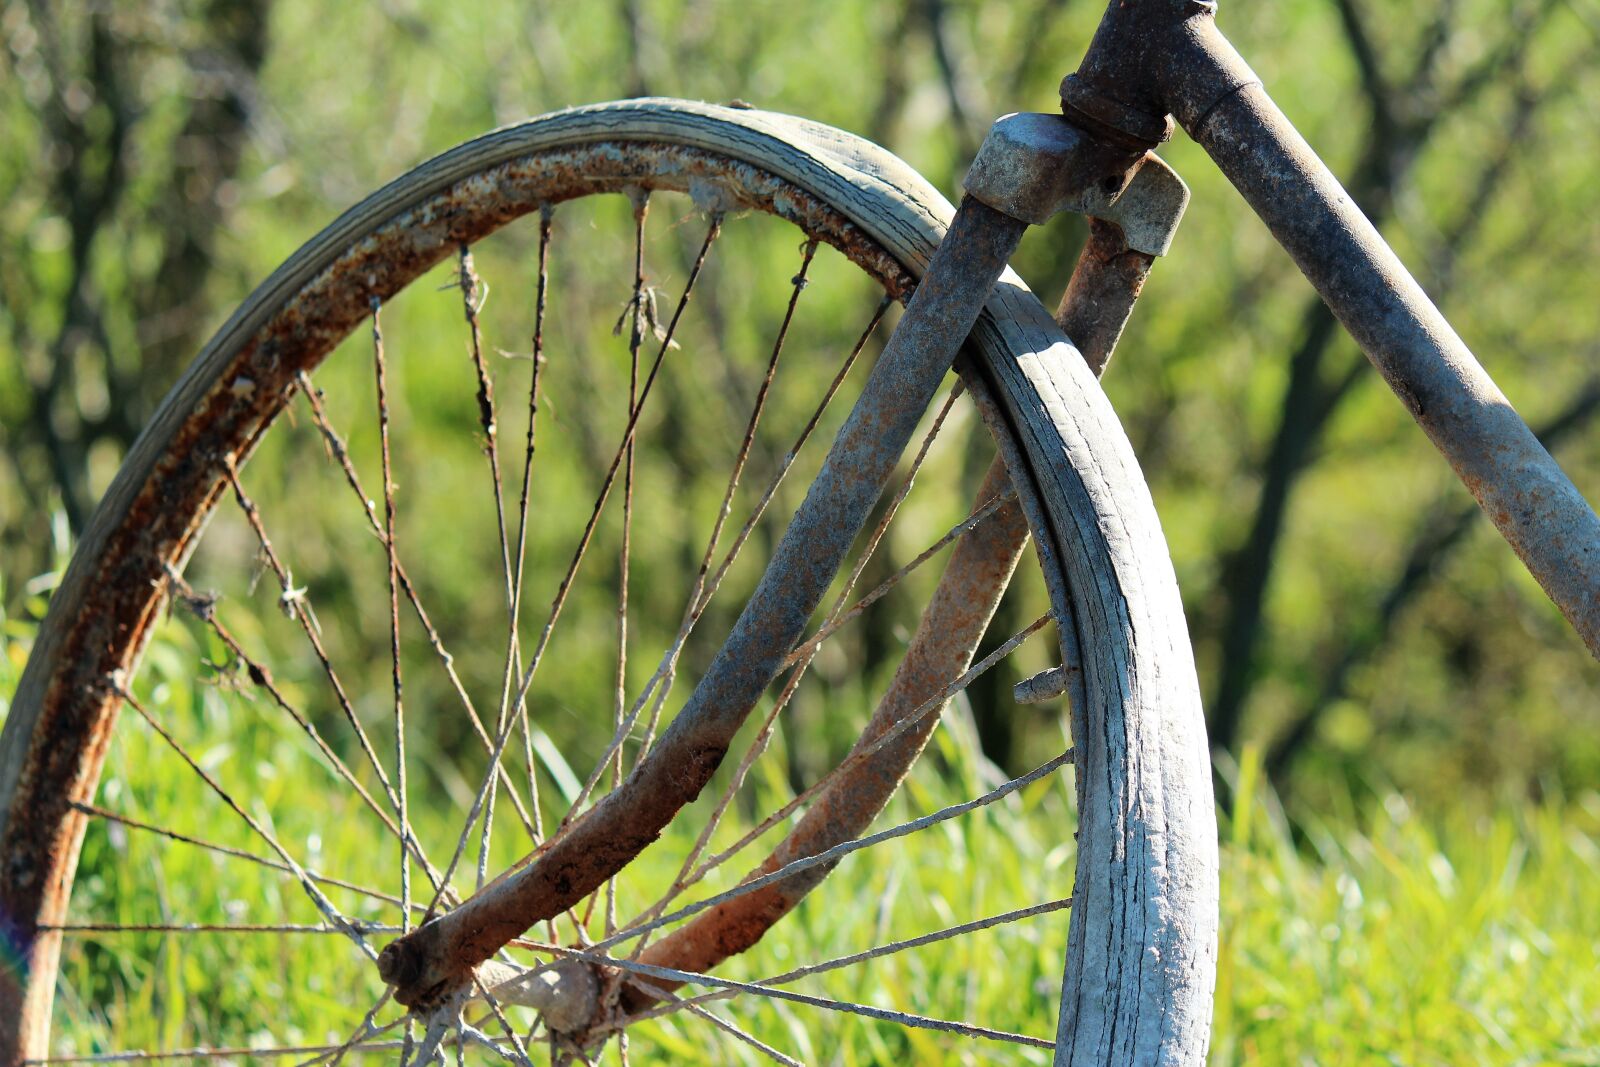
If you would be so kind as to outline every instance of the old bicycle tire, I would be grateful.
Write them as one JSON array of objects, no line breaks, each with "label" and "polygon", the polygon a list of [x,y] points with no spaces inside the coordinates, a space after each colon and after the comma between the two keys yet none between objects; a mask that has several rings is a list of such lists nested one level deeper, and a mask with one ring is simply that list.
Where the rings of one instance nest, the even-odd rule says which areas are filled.
[{"label": "old bicycle tire", "polygon": [[[0,973],[0,1058],[9,1063],[47,1058],[51,1000],[77,862],[124,691],[164,606],[187,587],[179,579],[218,500],[243,493],[244,462],[322,358],[414,278],[516,218],[579,197],[621,192],[688,192],[701,212],[769,212],[800,227],[799,240],[832,246],[895,297],[905,298],[950,218],[951,206],[904,164],[875,146],[816,124],[758,111],[670,101],[631,101],[562,112],[491,133],[419,167],[353,208],[288,260],[230,318],[163,403],[106,495],[54,597],[0,738],[0,897],[19,964]],[[1009,273],[995,290],[957,368],[999,450],[1006,471],[986,492],[1010,482],[1033,537],[1071,682],[1078,841],[1055,1059],[1063,1063],[1199,1063],[1205,1048],[1215,956],[1216,862],[1207,755],[1190,652],[1173,574],[1152,504],[1126,439],[1088,369],[1021,283]],[[963,650],[907,697],[914,706],[967,670],[993,603],[969,627]],[[679,933],[656,942],[657,958],[693,971],[717,957]],[[883,800],[842,820],[857,835]],[[912,759],[927,732],[913,729],[898,746]],[[799,873],[777,890],[810,888]]]}]

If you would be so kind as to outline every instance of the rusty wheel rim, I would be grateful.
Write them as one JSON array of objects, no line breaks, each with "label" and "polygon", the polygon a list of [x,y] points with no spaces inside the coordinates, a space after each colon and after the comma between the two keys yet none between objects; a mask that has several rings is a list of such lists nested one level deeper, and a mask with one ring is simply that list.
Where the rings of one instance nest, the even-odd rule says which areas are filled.
[{"label": "rusty wheel rim", "polygon": [[[238,344],[213,382],[159,444],[163,458],[139,487],[128,486],[121,533],[101,546],[93,571],[80,580],[97,591],[57,639],[59,668],[49,682],[35,745],[13,798],[14,809],[40,813],[27,823],[7,822],[5,891],[19,940],[35,939],[35,967],[53,968],[59,937],[48,931],[64,922],[73,868],[126,678],[169,596],[187,591],[179,576],[213,507],[231,490],[242,497],[237,470],[316,365],[380,305],[435,263],[522,215],[569,199],[643,186],[706,195],[705,183],[736,198],[713,205],[718,211],[752,207],[793,221],[811,238],[837,249],[897,298],[913,286],[910,273],[841,213],[794,185],[754,167],[694,148],[653,143],[598,142],[512,158],[400,208],[370,235],[339,252],[283,307]],[[649,963],[699,970],[767,927],[751,915],[794,905],[783,882],[770,894],[720,908],[695,923],[690,936],[664,940],[649,950]],[[996,500],[1006,484],[1003,471],[979,500],[980,521],[1008,508],[1013,540],[1027,535],[1017,503]],[[623,999],[635,1013],[646,1013],[659,997],[632,987]],[[986,418],[1003,421],[980,379],[968,375]],[[927,735],[920,727],[901,738],[913,758]],[[880,722],[868,729],[868,743],[889,727]],[[724,937],[707,920],[723,922]]]}]

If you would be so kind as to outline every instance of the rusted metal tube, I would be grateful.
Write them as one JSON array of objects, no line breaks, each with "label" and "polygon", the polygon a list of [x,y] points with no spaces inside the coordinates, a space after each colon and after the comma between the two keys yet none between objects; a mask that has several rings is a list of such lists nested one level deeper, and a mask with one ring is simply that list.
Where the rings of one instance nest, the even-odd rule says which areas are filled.
[{"label": "rusted metal tube", "polygon": [[797,642],[887,482],[916,427],[1027,226],[968,197],[963,203],[898,325],[751,598],[699,684],[645,762],[532,863],[489,886],[457,908],[388,945],[379,956],[379,970],[401,1004],[420,1007],[465,984],[472,969],[525,929],[579,902],[656,838],[675,813],[697,796],[720,763],[735,733]]},{"label": "rusted metal tube", "polygon": [[[1258,214],[1359,345],[1591,651],[1600,658],[1600,519],[1344,189],[1256,82],[1229,94],[1189,130]],[[1202,38],[1208,48],[1232,49],[1218,32]]]},{"label": "rusted metal tube", "polygon": [[[853,749],[860,750],[876,741],[968,669],[1028,541],[1029,531],[1020,503],[1012,499],[959,540],[894,679]],[[940,716],[929,715],[844,774],[816,797],[792,831],[748,877],[756,878],[860,836],[881,811],[923,749]],[[701,973],[751,946],[830,872],[832,864],[814,867],[710,909],[648,948],[641,958],[645,963]],[[1008,490],[1010,482],[1002,459],[995,458],[977,494],[974,510]],[[660,997],[629,985],[623,992],[623,1007],[636,1011]],[[651,981],[655,989],[672,989],[676,983]]]},{"label": "rusted metal tube", "polygon": [[[901,664],[854,749],[871,744],[968,669],[1030,536],[1021,503],[1013,500],[958,541]],[[1091,218],[1090,233],[1055,317],[1096,375],[1102,374],[1156,256],[1129,249],[1121,225]],[[859,836],[877,816],[925,746],[940,718],[930,715],[820,794],[776,849],[747,876],[747,880],[766,875],[795,860],[818,853]],[[712,908],[649,947],[640,959],[649,964],[692,972],[707,972],[729,957],[749,949],[827,875],[832,865],[812,868]],[[973,511],[1006,491],[1011,482],[1002,459],[997,455],[976,495]],[[655,991],[676,989],[676,983],[653,981],[650,992],[631,984],[622,989],[622,1006],[629,1012],[643,1010],[660,998]],[[1062,693],[1040,687],[1032,699],[1049,699]],[[1065,667],[1045,673],[1062,677]]]},{"label": "rusted metal tube", "polygon": [[1103,373],[1155,259],[1152,255],[1129,248],[1120,227],[1114,223],[1099,219],[1090,219],[1088,236],[1055,316],[1056,322],[1073,342],[1097,377]]},{"label": "rusted metal tube", "polygon": [[1594,655],[1600,658],[1600,519],[1524,423],[1494,382],[1335,178],[1266,93],[1259,79],[1216,27],[1212,0],[1112,0],[1077,72],[1062,82],[1062,104],[1073,122],[1116,143],[1150,148],[1171,130],[1168,112],[1207,151],[1315,287]]}]

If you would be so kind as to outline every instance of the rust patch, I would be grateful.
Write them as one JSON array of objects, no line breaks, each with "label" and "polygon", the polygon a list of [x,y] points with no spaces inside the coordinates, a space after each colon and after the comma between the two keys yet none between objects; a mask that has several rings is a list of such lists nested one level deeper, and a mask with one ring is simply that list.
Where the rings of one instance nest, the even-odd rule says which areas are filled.
[{"label": "rust patch", "polygon": [[1097,376],[1103,373],[1156,258],[1127,248],[1120,227],[1102,220],[1090,219],[1089,234],[1056,314],[1056,321],[1078,349]]}]

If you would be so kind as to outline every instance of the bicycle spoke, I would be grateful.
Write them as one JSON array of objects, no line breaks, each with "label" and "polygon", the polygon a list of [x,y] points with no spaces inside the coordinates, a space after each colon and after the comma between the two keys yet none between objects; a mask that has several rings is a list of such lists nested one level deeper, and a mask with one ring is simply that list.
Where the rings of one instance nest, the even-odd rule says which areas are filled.
[{"label": "bicycle spoke", "polygon": [[[791,282],[791,291],[785,314],[774,340],[763,381],[757,393],[729,479],[701,568],[702,577],[718,541],[749,456],[800,296],[808,284],[807,279],[817,246],[815,241],[808,241],[804,247],[801,267]],[[621,740],[631,728],[631,723],[625,724],[619,718],[612,745],[608,747],[608,759],[612,753],[620,754]],[[585,800],[599,779],[598,769],[591,775],[578,799],[577,805]],[[700,593],[699,581],[689,599],[691,606],[696,606]],[[662,702],[658,700],[656,704],[657,712]]]},{"label": "bicycle spoke", "polygon": [[946,702],[1044,626],[1053,616],[1046,612],[911,712],[872,742],[857,748],[828,774],[773,812],[726,849],[708,858],[684,881],[683,889],[691,887],[724,862],[787,818],[836,780],[847,774],[871,756],[913,728],[930,715],[942,710]]},{"label": "bicycle spoke", "polygon": [[[861,849],[911,834],[985,806],[1071,763],[1074,755],[1069,750],[1021,777],[1012,779],[993,790],[973,800],[949,806],[931,814],[790,862],[768,874],[741,883],[735,888],[678,909],[673,912],[618,934],[612,941],[617,941],[629,936],[641,936],[646,932],[680,920],[818,865],[832,862]],[[595,947],[603,947],[609,942],[600,942]]]},{"label": "bicycle spoke", "polygon": [[398,599],[398,573],[394,494],[390,442],[390,411],[388,397],[387,372],[380,321],[380,303],[376,296],[371,301],[375,382],[379,424],[382,479],[385,510],[384,543],[387,567],[395,740],[395,783],[398,794],[398,815],[402,838],[400,850],[401,933],[410,929],[411,881],[410,854],[406,842],[412,837],[409,823],[404,711]]},{"label": "bicycle spoke", "polygon": [[830,612],[830,617],[837,616],[865,568],[872,558],[901,506],[913,487],[917,476],[925,462],[928,454],[955,402],[966,390],[959,378],[950,391],[924,438],[904,480],[875,527]]},{"label": "bicycle spoke", "polygon": [[[538,270],[527,416],[528,420],[518,512],[518,529],[514,565],[511,631],[519,634],[533,464],[536,449],[536,434],[539,397],[540,374],[544,360],[544,329],[549,283],[549,258],[553,221],[553,206],[546,204],[540,208]],[[533,844],[537,846],[543,840],[544,834],[532,739],[532,731],[527,704],[523,701],[519,715],[534,823],[529,829]],[[520,672],[520,657],[514,667]]]},{"label": "bicycle spoke", "polygon": [[361,934],[405,932],[405,927],[392,924],[375,923],[358,919],[346,919],[342,927],[325,924],[279,923],[167,923],[127,924],[86,922],[80,923],[46,924],[39,926],[39,930],[51,930],[69,934],[171,933],[268,934],[333,934],[348,935],[351,930]]},{"label": "bicycle spoke", "polygon": [[[889,686],[883,691],[855,746],[867,745],[969,666],[1028,537],[1019,507],[1012,506],[959,545],[943,571]],[[939,723],[933,714],[860,764],[832,778],[747,877],[762,874],[789,861],[857,837],[868,830]],[[644,949],[637,946],[631,957],[656,965],[713,973],[723,959],[749,949],[825,878],[826,867],[803,873],[704,913]],[[1003,493],[1011,484],[1001,462],[992,463],[977,494],[975,508]],[[642,1010],[644,995],[633,989],[626,994],[629,1011]]]},{"label": "bicycle spoke", "polygon": [[[805,1067],[800,1062],[783,1054],[732,1023],[699,1004],[680,999],[670,992],[648,985],[635,976],[631,981],[650,992],[672,1002],[678,1007],[706,1020],[719,1029],[748,1045],[775,1061],[788,1067]],[[626,1031],[620,1029],[619,1034],[625,1038]]]},{"label": "bicycle spoke", "polygon": [[[1008,781],[978,798],[938,810],[927,816],[796,859],[764,875],[751,878],[722,893],[690,903],[666,915],[634,923],[589,947],[594,951],[606,949],[770,885],[821,864],[831,864],[858,850],[914,833],[992,803],[1073,762],[1074,754],[1070,749],[1027,774]],[[1038,630],[1052,617],[1048,611],[871,743],[857,749],[836,768],[834,774],[845,773],[932,713]],[[832,780],[831,774],[793,800],[784,810],[791,811]],[[559,953],[565,950],[516,938],[510,943]],[[775,812],[763,825],[770,826],[785,815]],[[541,973],[549,965],[542,965],[526,973]]]},{"label": "bicycle spoke", "polygon": [[[320,1045],[278,1046],[258,1048],[251,1046],[216,1048],[203,1047],[157,1052],[142,1051],[53,1056],[23,1060],[23,1064],[102,1064],[169,1060],[224,1059],[302,1055],[309,1053],[324,1053],[338,1050],[342,1046]],[[345,1051],[367,1053],[393,1050],[400,1047],[401,1042],[393,1040],[385,1042],[358,1044],[343,1047]]]},{"label": "bicycle spoke", "polygon": [[224,468],[236,499],[255,535],[263,556],[276,577],[282,590],[280,604],[289,616],[300,624],[335,694],[337,701],[356,734],[359,742],[395,811],[399,810],[399,799],[347,694],[335,671],[324,646],[304,589],[294,587],[291,573],[278,556],[268,536],[257,506],[245,492],[239,478],[235,459],[228,455],[224,460]]},{"label": "bicycle spoke", "polygon": [[518,1063],[526,1067],[533,1067],[526,1048],[507,1019],[499,1002],[474,975],[473,984],[477,992],[487,1004],[504,1031],[516,1054],[512,1062]]},{"label": "bicycle spoke", "polygon": [[474,1045],[488,1050],[507,1062],[516,1063],[520,1062],[505,1051],[503,1043],[478,1028],[466,1023],[461,1023],[457,1025],[458,1041],[458,1062],[462,1064],[465,1062],[463,1045],[469,1041]]},{"label": "bicycle spoke", "polygon": [[[1073,762],[1074,754],[1070,749],[1027,774],[1011,780],[976,799],[947,807],[924,817],[793,860],[764,875],[747,879],[728,891],[688,904],[666,915],[640,919],[589,947],[593,952],[606,949],[760,889],[821,864],[831,864],[860,849],[911,834],[989,804]],[[871,742],[855,749],[828,775],[791,800],[724,852],[706,861],[685,884],[689,887],[709,870],[783,820],[840,776],[846,774],[936,711],[1048,623],[1054,617],[1047,611]],[[566,950],[517,938],[509,943],[559,953]],[[548,964],[527,971],[530,975],[547,970]]]},{"label": "bicycle spoke", "polygon": [[[663,896],[643,914],[648,918],[661,913],[685,888],[684,880],[694,868],[753,765],[768,745],[777,717],[790,702],[815,653],[814,651],[797,663],[774,705],[767,715],[681,866],[678,876]],[[829,612],[829,622],[838,617],[848,596],[876,550],[901,505],[908,495],[921,468],[950,411],[963,390],[959,382],[950,392],[923,439],[906,477],[881,517]],[[633,951],[635,956],[642,951],[648,939],[642,939]]]},{"label": "bicycle spoke", "polygon": [[[759,387],[728,484],[689,598],[684,632],[676,644],[678,648],[709,605],[710,598],[778,488],[788,470],[887,309],[889,299],[880,302],[879,309],[827,389],[822,400],[783,461],[726,556],[710,589],[706,590],[709,566],[732,508],[732,502],[752,450],[756,434],[801,294],[809,284],[809,273],[819,243],[814,238],[803,245],[801,267],[791,281],[791,291],[783,319],[776,336],[763,380]],[[635,758],[641,762],[652,746],[662,707],[673,686],[673,677],[669,674],[654,705],[645,737]]]},{"label": "bicycle spoke", "polygon": [[[1068,897],[1002,913],[816,963],[757,980],[754,984],[762,988],[786,985],[807,977],[849,967],[875,959],[1071,908],[1072,898]],[[622,1023],[627,1025],[672,1014],[699,1004],[731,999],[747,991],[736,988],[724,988],[690,997],[680,997],[667,990],[630,979],[638,988],[663,1002],[644,1011],[630,1014]],[[518,941],[521,946],[559,954],[564,951],[559,947]]]},{"label": "bicycle spoke", "polygon": [[[312,417],[332,457],[341,467],[347,484],[360,502],[370,528],[380,541],[385,540],[384,526],[377,517],[375,506],[366,493],[343,439],[332,426],[322,401],[322,394],[302,370],[296,379],[311,411]],[[400,586],[410,604],[468,717],[469,722],[486,753],[493,750],[493,741],[454,665],[454,657],[446,648],[438,631],[424,607],[397,551],[396,564]],[[502,771],[501,779],[524,826],[537,840],[537,793],[533,794],[535,814],[531,819],[528,810],[507,772]]]},{"label": "bicycle spoke", "polygon": [[278,841],[276,837],[243,809],[220,785],[154,717],[132,693],[113,680],[112,686],[117,695],[137,712],[140,716],[219,798],[290,867],[308,897],[328,922],[347,934],[368,957],[376,962],[377,955],[360,931],[334,907],[332,903],[320,890],[304,869]]},{"label": "bicycle spoke", "polygon": [[[785,985],[813,975],[843,968],[897,953],[1069,908],[1073,898],[1067,897],[1012,911],[954,926],[799,968],[760,980],[759,984],[766,986]],[[707,994],[708,997],[720,997],[722,994]]]},{"label": "bicycle spoke", "polygon": [[1016,489],[1009,488],[984,504],[892,574],[847,610],[837,614],[822,625],[814,635],[795,648],[782,665],[786,669],[809,658],[820,644],[883,597],[902,581],[945,547],[974,529],[1001,508],[1017,499]]},{"label": "bicycle spoke", "polygon": [[696,606],[694,618],[698,619],[720,587],[722,581],[744,547],[797,457],[872,335],[894,301],[886,296],[880,301],[872,318],[831,382],[822,399],[793,445],[780,461],[779,467],[721,562],[716,573],[705,587]]},{"label": "bicycle spoke", "polygon": [[[494,406],[492,380],[483,356],[479,313],[488,293],[476,272],[469,246],[461,244],[458,258],[458,286],[461,293],[465,318],[469,328],[470,351],[477,381],[477,400],[480,428],[484,435],[484,451],[490,468],[503,575],[508,624],[505,677],[496,725],[496,733],[507,714],[506,696],[514,663],[518,661],[518,637],[516,623],[516,592],[498,451],[498,429]],[[491,772],[488,784],[476,874],[476,887],[481,889],[485,879],[493,826],[498,777]]]},{"label": "bicycle spoke", "polygon": [[[628,600],[635,464],[635,440],[627,442],[624,467],[617,611],[618,652],[613,707],[614,731],[621,732],[626,699],[628,632]],[[639,352],[643,337],[644,285],[644,236],[649,203],[647,191],[639,190],[633,194],[635,225],[634,277],[629,344],[630,376],[629,380],[628,411],[637,403],[639,372]],[[606,880],[605,934],[614,933],[616,926],[616,879],[614,875]],[[619,748],[610,761],[613,790],[620,785],[623,763]]]},{"label": "bicycle spoke", "polygon": [[[722,215],[717,212],[712,215],[710,226],[689,275],[685,288],[659,346],[657,354],[624,430],[623,441],[612,458],[599,495],[581,537],[577,554],[562,584],[558,599],[563,599],[575,573],[578,559],[586,549],[627,448],[633,440],[635,428],[665,355],[673,341],[673,337],[694,286],[703,268],[712,243],[720,232]],[[609,747],[561,821],[556,833],[565,828],[580,809],[613,753]],[[532,672],[531,666],[523,684],[519,702],[525,699]],[[542,648],[554,618],[546,627],[546,637],[541,639]],[[621,742],[613,738],[613,747]]]},{"label": "bicycle spoke", "polygon": [[[654,672],[633,703],[623,729],[614,735],[601,762],[622,744],[633,730],[643,709],[655,693],[649,724],[636,757],[635,765],[647,755],[653,744],[660,712],[673,684],[677,664],[686,643],[727,573],[827,408],[894,300],[886,296],[880,301],[872,318],[834,376],[807,423],[781,461],[779,467],[708,583],[707,578],[722,527],[721,519],[716,523],[704,553],[679,629]],[[730,512],[733,486],[725,494],[721,516]]]},{"label": "bicycle spoke", "polygon": [[169,567],[166,575],[179,600],[193,614],[207,625],[241,665],[253,684],[267,691],[276,706],[283,710],[311,740],[340,777],[379,819],[397,841],[406,842],[434,886],[441,885],[438,872],[424,854],[414,836],[405,833],[359,782],[352,771],[325,741],[306,715],[289,702],[264,665],[250,657],[237,639],[221,621],[213,598],[198,595],[177,571]]},{"label": "bicycle spoke", "polygon": [[[374,1025],[376,1015],[391,1000],[393,993],[392,987],[386,987],[385,991],[365,1014],[362,1021],[344,1043],[299,1064],[295,1067],[317,1067],[324,1064],[328,1067],[338,1067],[344,1056],[361,1042],[390,1030],[410,1019],[409,1013],[380,1027]],[[406,1037],[402,1044],[409,1042],[409,1026]]]},{"label": "bicycle spoke", "polygon": [[[620,466],[627,443],[632,440],[636,426],[701,272],[711,248],[721,230],[722,215],[714,212],[694,264],[649,372],[640,390],[638,402],[633,409],[579,542],[555,596],[538,642],[521,679],[512,710],[520,713],[584,556]],[[446,869],[446,883],[459,862],[472,828],[481,812],[488,785],[498,769],[514,716],[508,716],[498,733],[484,782],[478,791],[450,864]],[[437,895],[427,912],[431,916],[438,901]],[[570,811],[561,826],[566,826],[574,812]]]},{"label": "bicycle spoke", "polygon": [[[69,801],[69,806],[83,814],[104,819],[130,828],[152,833],[173,841],[186,844],[217,854],[239,859],[260,866],[292,875],[292,869],[285,864],[244,850],[210,842],[132,818],[94,805],[76,801]],[[399,897],[343,880],[327,876],[307,868],[307,873],[314,881],[399,907],[401,901]],[[420,905],[412,904],[413,909],[420,910]]]},{"label": "bicycle spoke", "polygon": [[431,1063],[447,1034],[448,1024],[444,1019],[434,1019],[429,1022],[424,1032],[421,1043],[413,1049],[413,1036],[412,1019],[408,1017],[402,1052],[399,1067],[421,1067]]},{"label": "bicycle spoke", "polygon": [[740,981],[662,967],[605,955],[593,951],[572,950],[561,952],[566,956],[620,969],[629,973],[676,983],[693,983],[731,991],[798,1003],[826,1010],[858,1015],[909,1027],[936,1030],[965,1036],[1046,1049],[1054,1049],[1054,1041],[1022,1034],[802,993],[761,983]]},{"label": "bicycle spoke", "polygon": [[458,286],[462,295],[464,313],[469,329],[470,351],[477,381],[477,400],[479,420],[485,439],[484,451],[488,459],[492,478],[505,585],[507,608],[513,601],[513,580],[502,483],[498,456],[497,431],[492,382],[482,351],[482,340],[479,314],[488,294],[475,270],[471,252],[467,244],[460,244],[458,259]]},{"label": "bicycle spoke", "polygon": [[1054,1049],[1054,1041],[1022,1034],[840,1000],[801,993],[752,982],[740,982],[629,961],[609,961],[624,969],[659,978],[714,986],[773,999],[786,1000],[826,1010],[858,1015],[909,1027],[936,1030],[965,1036],[1046,1049]]},{"label": "bicycle spoke", "polygon": [[690,1012],[707,1020],[720,1029],[761,1052],[776,1062],[789,1067],[805,1067],[801,1062],[785,1055],[746,1032],[727,1020],[700,1006],[696,1005],[686,1007]]}]

